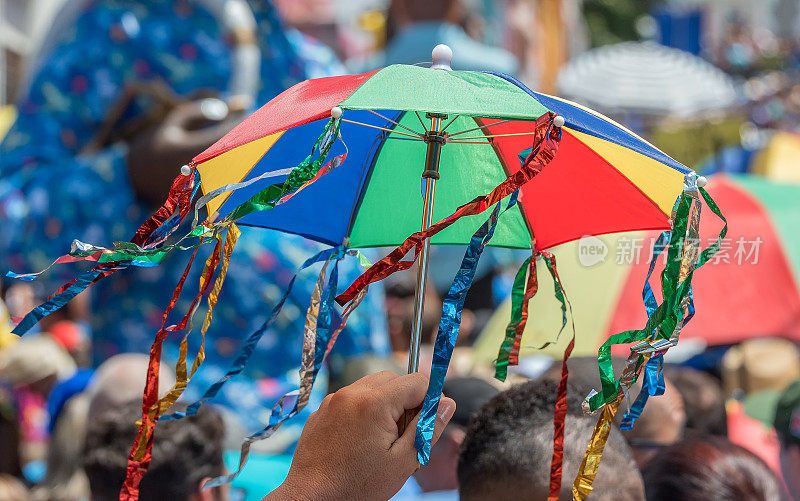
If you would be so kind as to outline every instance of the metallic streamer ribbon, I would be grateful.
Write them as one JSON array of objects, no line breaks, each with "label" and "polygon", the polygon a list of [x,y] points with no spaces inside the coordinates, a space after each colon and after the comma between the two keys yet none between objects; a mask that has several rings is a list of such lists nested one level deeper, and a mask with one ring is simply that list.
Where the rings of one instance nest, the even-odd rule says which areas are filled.
[{"label": "metallic streamer ribbon", "polygon": [[[573,486],[573,498],[582,501],[590,493],[612,420],[623,400],[643,367],[649,366],[646,384],[647,390],[643,389],[626,418],[626,426],[631,425],[643,408],[648,397],[662,391],[661,359],[663,352],[676,344],[682,328],[695,313],[691,291],[691,280],[694,272],[716,253],[727,232],[727,223],[719,208],[705,190],[696,186],[696,175],[692,172],[686,176],[684,191],[678,199],[672,217],[672,227],[666,265],[661,277],[663,302],[658,306],[647,284],[643,291],[643,297],[649,316],[646,326],[641,331],[628,331],[611,336],[598,351],[598,362],[603,385],[602,392],[590,394],[584,403],[585,410],[604,408]],[[716,241],[698,254],[699,246],[698,238],[701,196],[713,213],[722,220],[724,225]],[[631,354],[619,382],[614,380],[610,360],[610,345],[615,344],[639,342],[631,347]],[[650,364],[651,357],[657,360]]]},{"label": "metallic streamer ribbon", "polygon": [[286,168],[273,171],[269,171],[243,182],[236,183],[232,183],[222,186],[207,193],[198,198],[194,207],[194,215],[192,224],[192,228],[197,226],[199,219],[199,211],[207,205],[211,201],[218,196],[224,193],[235,191],[249,186],[261,180],[273,177],[277,177],[288,174],[294,169],[292,168]]},{"label": "metallic streamer ribbon", "polygon": [[171,332],[185,329],[201,298],[205,293],[211,283],[211,279],[221,259],[221,241],[218,240],[211,255],[206,262],[201,277],[199,290],[186,314],[177,324],[164,328],[168,313],[174,308],[181,291],[192,262],[190,261],[173,294],[172,300],[165,311],[162,321],[162,327],[156,334],[155,339],[151,347],[147,374],[142,402],[142,420],[129,456],[128,465],[126,471],[126,478],[120,493],[120,501],[138,501],[140,483],[150,464],[153,441],[153,435],[155,424],[159,417],[158,412],[158,387],[162,345],[167,335]]},{"label": "metallic streamer ribbon", "polygon": [[94,267],[84,272],[74,280],[64,285],[44,302],[33,309],[25,315],[12,331],[13,334],[21,336],[29,330],[43,318],[53,313],[61,308],[81,292],[90,286],[106,276],[117,271],[128,267],[128,263],[122,262],[109,262]]},{"label": "metallic streamer ribbon", "polygon": [[[599,467],[605,445],[612,426],[614,417],[624,398],[622,391],[616,396],[614,400],[604,406],[600,415],[572,488],[573,500],[582,501],[591,493],[593,483]],[[643,355],[632,353],[627,360],[625,368],[620,378],[620,384],[627,389],[634,383],[639,372],[646,362],[650,355],[648,354]]]},{"label": "metallic streamer ribbon", "polygon": [[155,231],[177,211],[178,216],[178,220],[172,224],[176,226],[188,213],[191,207],[191,202],[195,193],[196,185],[200,185],[196,181],[197,174],[194,168],[191,174],[186,176],[179,174],[173,181],[168,194],[167,198],[162,206],[154,212],[155,213],[139,227],[131,240],[131,242],[137,245],[144,245]]},{"label": "metallic streamer ribbon", "polygon": [[[426,240],[451,225],[463,216],[479,214],[509,195],[534,177],[550,162],[557,151],[561,135],[560,128],[551,126],[554,114],[549,112],[542,115],[536,122],[536,134],[533,141],[536,146],[520,170],[510,176],[486,195],[480,196],[461,206],[450,216],[432,225],[426,230],[412,234],[398,247],[388,255],[373,265],[350,285],[347,290],[336,298],[337,302],[343,306],[354,299],[362,289],[371,283],[381,280],[398,271],[410,268],[418,257]],[[403,257],[414,247],[414,257],[404,262]]]},{"label": "metallic streamer ribbon", "polygon": [[267,330],[277,318],[291,291],[299,273],[312,265],[321,261],[328,261],[337,248],[330,248],[318,253],[304,262],[292,278],[283,295],[273,309],[267,320],[255,331],[248,336],[239,354],[229,370],[220,379],[213,383],[200,399],[188,406],[185,412],[176,412],[162,417],[162,419],[178,419],[183,417],[195,415],[200,407],[216,396],[223,386],[231,379],[243,371],[256,346]]},{"label": "metallic streamer ribbon", "polygon": [[[286,181],[266,188],[238,207],[223,221],[211,227],[193,225],[192,231],[173,245],[156,247],[172,234],[191,209],[191,203],[199,188],[198,174],[194,167],[190,176],[179,175],[174,179],[166,200],[162,206],[138,228],[130,242],[115,242],[115,250],[94,246],[75,241],[73,252],[59,258],[44,270],[37,273],[19,274],[8,271],[7,276],[24,280],[32,280],[55,264],[84,260],[110,264],[86,271],[75,280],[65,285],[49,300],[28,313],[13,332],[20,336],[43,318],[62,307],[79,293],[97,281],[115,272],[130,266],[146,267],[157,266],[176,248],[187,250],[206,241],[202,238],[210,232],[216,233],[220,228],[253,211],[271,209],[275,203],[270,201],[289,194],[314,177],[327,156],[334,140],[338,135],[338,121],[331,120],[316,141],[312,152],[303,163],[292,169]],[[189,237],[201,237],[196,245],[181,248],[181,243]],[[320,156],[312,161],[313,153],[318,147]],[[271,200],[267,200],[269,193],[275,193]],[[243,183],[233,190],[243,187],[248,183]]]},{"label": "metallic streamer ribbon", "polygon": [[[500,212],[500,204],[497,204],[488,219],[474,234],[466,251],[460,267],[444,300],[438,333],[435,341],[429,385],[421,409],[415,436],[415,447],[418,452],[418,461],[423,465],[428,465],[436,415],[442,392],[444,381],[459,331],[461,316],[467,292],[472,284],[480,256],[493,235]],[[519,191],[514,191],[505,210],[507,210],[516,204]]]},{"label": "metallic streamer ribbon", "polygon": [[346,158],[346,153],[334,157],[334,158],[322,167],[319,170],[311,179],[305,182],[298,188],[294,191],[280,198],[276,204],[279,205],[284,203],[302,191],[315,182],[324,175],[328,174],[332,170],[342,164]]},{"label": "metallic streamer ribbon", "polygon": [[[575,328],[573,320],[572,324],[572,337],[564,352],[561,369],[561,376],[557,390],[553,421],[554,425],[553,452],[551,464],[549,491],[548,501],[559,500],[563,474],[563,458],[565,419],[567,412],[567,386],[569,373],[567,363],[574,347],[575,339]],[[563,331],[567,322],[567,307],[569,307],[571,317],[572,305],[567,298],[561,281],[557,271],[555,256],[547,251],[542,251],[541,254],[554,282],[554,294],[561,304],[562,314],[562,325],[558,335]],[[545,343],[545,347],[551,343]]]},{"label": "metallic streamer ribbon", "polygon": [[[331,336],[331,320],[334,315],[334,298],[336,293],[338,269],[338,262],[346,255],[345,247],[336,247],[322,266],[311,299],[306,318],[301,366],[299,371],[300,381],[299,389],[285,394],[273,407],[267,426],[246,438],[241,447],[239,465],[235,472],[218,477],[207,482],[204,487],[209,488],[222,485],[231,481],[239,474],[246,463],[252,443],[268,438],[286,421],[302,410],[306,406],[314,382],[327,352],[328,343]],[[323,288],[327,267],[334,260],[334,266],[327,288]]]},{"label": "metallic streamer ribbon", "polygon": [[[263,189],[234,209],[225,219],[235,221],[246,215],[258,211],[269,210],[275,207],[280,199],[294,192],[300,188],[307,182],[313,179],[325,161],[335,140],[338,136],[340,121],[332,119],[326,125],[322,133],[317,139],[311,152],[304,161],[294,168],[284,182],[271,185]],[[319,156],[314,159],[314,152],[319,150]]]},{"label": "metallic streamer ribbon", "polygon": [[644,380],[642,388],[639,394],[631,407],[623,417],[623,420],[620,426],[620,430],[631,430],[636,420],[640,417],[647,402],[650,396],[656,396],[663,395],[665,391],[665,381],[663,373],[663,353],[658,353],[650,358],[645,366],[644,373]]},{"label": "metallic streamer ribbon", "polygon": [[[518,355],[528,314],[528,303],[538,290],[538,284],[536,264],[536,258],[537,252],[534,246],[533,255],[525,260],[520,267],[515,277],[512,290],[512,298],[511,319],[506,329],[506,335],[501,345],[495,365],[495,378],[501,381],[506,381],[508,365],[516,365],[518,361]],[[528,278],[526,284],[526,273]]]},{"label": "metallic streamer ribbon", "polygon": [[[181,341],[179,349],[179,358],[176,364],[176,382],[167,394],[158,401],[158,416],[163,415],[177,400],[183,392],[193,376],[205,359],[205,344],[206,334],[212,320],[214,308],[218,300],[218,297],[225,280],[229,263],[236,243],[242,233],[235,224],[231,224],[227,234],[222,253],[222,258],[214,285],[207,298],[208,308],[201,329],[201,339],[198,351],[192,363],[191,368],[187,375],[186,362],[186,357],[188,349],[188,331]],[[200,289],[206,289],[205,277],[201,276]],[[218,244],[221,240],[221,234],[217,234]]]}]

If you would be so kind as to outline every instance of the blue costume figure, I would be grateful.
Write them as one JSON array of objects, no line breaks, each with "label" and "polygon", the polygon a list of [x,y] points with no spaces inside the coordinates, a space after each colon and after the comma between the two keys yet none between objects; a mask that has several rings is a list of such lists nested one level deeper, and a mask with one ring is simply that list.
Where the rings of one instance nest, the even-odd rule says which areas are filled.
[{"label": "blue costume figure", "polygon": [[[209,89],[222,98],[250,87],[257,106],[300,80],[343,72],[330,49],[282,25],[269,1],[233,0],[106,0],[68,2],[34,65],[25,96],[18,104],[19,116],[0,148],[0,269],[21,272],[38,271],[69,250],[72,238],[99,245],[129,239],[153,209],[138,197],[129,170],[129,149],[125,140],[91,146],[99,134],[107,133],[108,114],[128,88],[145,83],[167,88],[177,96],[192,96]],[[234,253],[207,338],[207,359],[184,393],[184,399],[196,399],[232,364],[244,338],[264,321],[299,265],[323,246],[294,236],[257,228],[242,228],[243,234]],[[91,287],[89,323],[92,331],[95,364],[119,352],[148,352],[166,306],[190,255],[177,252],[159,267],[124,270]],[[247,429],[260,429],[275,399],[297,386],[304,318],[318,269],[302,272],[278,320],[257,347],[243,376],[230,380],[215,401],[234,409]],[[376,286],[349,321],[331,356],[389,353],[382,290]],[[80,265],[55,266],[37,281],[40,299],[77,275]],[[136,95],[121,111],[121,123],[131,124],[154,108],[152,96]],[[182,317],[197,289],[200,266],[195,266],[173,315]],[[291,448],[304,421],[302,414],[281,430],[290,439],[271,441],[280,450]],[[354,258],[343,260],[339,283],[346,286],[361,272]],[[164,362],[175,362],[178,336],[166,340]],[[326,385],[323,377],[305,415],[315,408]],[[233,18],[247,21],[234,26],[225,26]],[[256,66],[242,67],[242,61],[254,61]],[[241,32],[246,26],[253,28],[250,36]],[[245,51],[242,40],[250,41]]]}]

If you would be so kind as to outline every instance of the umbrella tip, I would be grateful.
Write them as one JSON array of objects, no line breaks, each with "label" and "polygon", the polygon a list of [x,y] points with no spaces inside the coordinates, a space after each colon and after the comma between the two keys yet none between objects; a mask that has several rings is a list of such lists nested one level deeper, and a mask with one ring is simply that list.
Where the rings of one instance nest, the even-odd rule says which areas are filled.
[{"label": "umbrella tip", "polygon": [[452,70],[451,65],[453,55],[453,51],[447,44],[437,44],[432,51],[432,69],[437,69]]},{"label": "umbrella tip", "polygon": [[698,176],[697,179],[697,186],[702,188],[703,187],[707,185],[707,178],[703,176]]},{"label": "umbrella tip", "polygon": [[189,176],[191,173],[191,168],[188,166],[190,165],[183,165],[180,169],[181,174],[184,176]]},{"label": "umbrella tip", "polygon": [[331,116],[332,118],[337,120],[342,117],[343,111],[340,107],[336,106],[331,109]]},{"label": "umbrella tip", "polygon": [[553,125],[557,127],[563,127],[565,124],[565,119],[564,117],[560,115],[556,115],[553,119]]}]

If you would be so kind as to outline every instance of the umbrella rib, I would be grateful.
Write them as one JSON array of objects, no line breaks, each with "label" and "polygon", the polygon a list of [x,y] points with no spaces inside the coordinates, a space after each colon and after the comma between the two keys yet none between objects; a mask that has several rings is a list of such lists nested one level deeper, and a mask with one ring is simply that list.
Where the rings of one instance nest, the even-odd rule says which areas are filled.
[{"label": "umbrella rib", "polygon": [[459,138],[459,140],[476,139],[487,139],[503,137],[520,136],[529,135],[533,135],[537,133],[533,132],[524,132],[522,133],[517,133],[499,134],[480,136],[471,136]]},{"label": "umbrella rib", "polygon": [[455,115],[441,130],[440,132],[443,133],[455,120],[455,119],[459,117],[459,115]]},{"label": "umbrella rib", "polygon": [[[481,129],[483,129],[483,127],[475,127],[469,129],[450,134],[447,135],[450,136],[450,137]],[[493,126],[509,122],[512,120],[503,120],[489,125],[489,126]]]},{"label": "umbrella rib", "polygon": [[389,122],[390,122],[408,131],[417,135],[421,138],[423,137],[420,133],[395,121],[376,112],[370,109],[366,110],[370,112]]},{"label": "umbrella rib", "polygon": [[412,134],[395,130],[364,123],[342,118],[341,121],[376,129],[391,133],[412,137],[418,140],[422,140],[424,138],[417,134]]},{"label": "umbrella rib", "polygon": [[429,132],[426,127],[419,114],[416,110],[415,113],[424,130],[426,134]]}]

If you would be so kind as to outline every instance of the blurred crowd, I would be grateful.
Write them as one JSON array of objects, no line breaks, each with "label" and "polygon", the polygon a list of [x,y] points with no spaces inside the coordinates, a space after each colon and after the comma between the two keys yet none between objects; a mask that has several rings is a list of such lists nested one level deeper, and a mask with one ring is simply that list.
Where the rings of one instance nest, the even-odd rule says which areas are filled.
[{"label": "blurred crowd", "polygon": [[[0,271],[39,272],[70,248],[73,239],[100,244],[126,240],[161,201],[177,168],[225,134],[249,112],[303,79],[367,71],[394,63],[429,65],[431,47],[444,42],[454,50],[453,68],[507,73],[536,90],[565,96],[619,120],[698,172],[758,175],[777,182],[800,183],[800,168],[788,149],[800,156],[800,1],[738,2],[555,0],[109,0],[0,1],[0,27],[20,36],[1,36],[0,140]],[[116,500],[140,413],[149,346],[189,255],[172,259],[159,267],[124,271],[97,284],[21,339],[9,332],[15,322],[76,274],[76,266],[55,267],[31,283],[2,278],[0,308],[0,500]],[[591,499],[744,499],[763,500],[800,499],[800,354],[794,340],[763,337],[758,325],[751,325],[752,338],[734,345],[705,346],[665,361],[665,395],[651,398],[632,431],[612,427]],[[267,422],[270,408],[281,395],[297,387],[305,309],[315,282],[311,272],[300,274],[283,311],[257,347],[248,367],[196,416],[158,424],[151,468],[142,484],[141,499],[259,499],[285,479],[303,424],[327,395],[379,370],[404,371],[409,349],[416,272],[408,271],[375,286],[350,319],[318,379],[308,407],[270,439],[256,444],[248,466],[230,486],[202,491],[203,482],[236,467],[241,439]],[[493,368],[475,348],[509,299],[515,269],[526,255],[507,249],[488,249],[465,303],[459,338],[443,393],[457,403],[455,414],[431,453],[430,464],[416,473],[393,499],[530,499],[547,498],[553,440],[553,411],[561,363],[548,356],[527,357],[504,384],[492,379]],[[303,261],[325,247],[297,236],[245,227],[208,335],[207,357],[177,406],[194,401],[234,363],[245,337],[263,322]],[[567,500],[597,418],[582,413],[581,400],[600,385],[596,359],[581,356],[570,359],[562,495]],[[464,249],[433,248],[431,278],[426,295],[421,368],[429,368],[441,304]],[[165,346],[160,388],[163,393],[174,384],[178,342],[171,338]],[[339,282],[349,284],[362,270],[354,264],[344,266]],[[655,79],[636,70],[646,63],[666,70]],[[181,297],[175,310],[188,311],[190,300]]]}]

